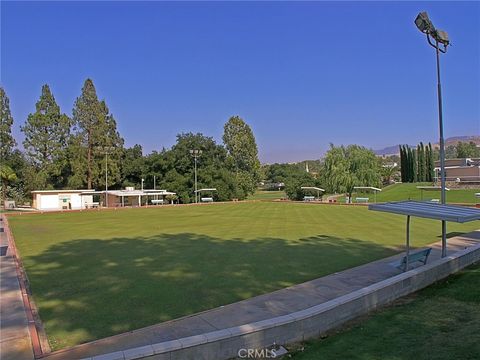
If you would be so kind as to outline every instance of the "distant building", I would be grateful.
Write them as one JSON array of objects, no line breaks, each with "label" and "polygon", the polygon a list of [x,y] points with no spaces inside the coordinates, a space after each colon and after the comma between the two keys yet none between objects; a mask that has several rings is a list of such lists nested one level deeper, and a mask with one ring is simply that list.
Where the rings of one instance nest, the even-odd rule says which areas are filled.
[{"label": "distant building", "polygon": [[[445,176],[447,181],[455,181],[461,183],[470,183],[474,182],[476,183],[480,182],[480,158],[464,158],[460,159],[445,159]],[[435,161],[435,176],[438,180],[440,177],[440,161]]]},{"label": "distant building", "polygon": [[82,190],[42,190],[32,191],[33,199],[33,208],[40,210],[63,210],[80,209],[85,208],[85,204],[93,203],[93,195],[94,191],[84,189]]},{"label": "distant building", "polygon": [[168,203],[167,196],[176,194],[165,190],[155,190],[151,189],[139,190],[135,190],[132,186],[123,190],[109,190],[108,192],[91,190],[42,190],[32,191],[33,199],[33,208],[44,211],[67,210],[77,210],[107,206],[112,207],[141,206],[149,203],[155,205]]}]

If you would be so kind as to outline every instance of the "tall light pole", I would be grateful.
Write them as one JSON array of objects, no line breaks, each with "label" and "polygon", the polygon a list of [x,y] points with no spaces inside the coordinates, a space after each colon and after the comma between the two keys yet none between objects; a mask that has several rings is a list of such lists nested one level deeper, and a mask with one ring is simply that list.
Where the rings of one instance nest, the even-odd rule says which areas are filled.
[{"label": "tall light pole", "polygon": [[108,154],[114,151],[115,149],[115,147],[109,146],[102,146],[104,147],[99,147],[100,151],[104,153],[105,155],[105,204],[107,208],[108,206]]},{"label": "tall light pole", "polygon": [[189,151],[190,153],[194,158],[194,174],[195,190],[194,195],[195,193],[195,203],[198,203],[197,194],[197,158],[202,154],[202,150],[198,150],[194,149],[196,150],[191,150]]},{"label": "tall light pole", "polygon": [[[441,190],[441,204],[446,205],[446,197],[445,184],[446,180],[445,167],[445,149],[443,129],[443,121],[442,100],[440,74],[440,53],[446,53],[447,47],[450,43],[448,35],[445,31],[439,30],[434,27],[426,12],[422,12],[417,15],[415,22],[417,27],[422,33],[426,34],[427,40],[430,45],[435,48],[436,52],[437,80],[438,109],[439,119],[440,151],[440,168]],[[446,221],[442,220],[442,257],[446,257]]]}]

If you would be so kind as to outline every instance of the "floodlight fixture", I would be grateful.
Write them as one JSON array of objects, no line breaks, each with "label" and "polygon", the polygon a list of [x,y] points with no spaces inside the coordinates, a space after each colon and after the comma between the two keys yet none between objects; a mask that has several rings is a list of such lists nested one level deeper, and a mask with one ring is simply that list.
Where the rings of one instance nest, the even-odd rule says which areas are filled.
[{"label": "floodlight fixture", "polygon": [[[445,53],[448,45],[450,45],[449,37],[447,32],[442,30],[437,30],[429,18],[427,12],[420,12],[417,16],[414,22],[418,29],[427,36],[428,43],[439,51]],[[443,49],[439,47],[439,43],[443,45]],[[432,40],[433,37],[434,43]]]},{"label": "floodlight fixture", "polygon": [[198,157],[202,154],[202,150],[196,149],[190,149],[189,152],[194,158],[194,174],[195,192],[194,190],[195,198],[195,203],[199,202],[198,201],[197,190],[197,157]]},{"label": "floodlight fixture", "polygon": [[[426,34],[427,40],[430,45],[435,48],[436,52],[437,84],[438,107],[439,123],[440,163],[441,198],[441,204],[446,205],[446,198],[445,147],[443,128],[443,121],[442,98],[440,75],[440,53],[446,53],[447,47],[450,43],[448,35],[445,31],[436,29],[428,16],[427,12],[420,12],[415,19],[415,24],[420,31]],[[446,232],[446,221],[442,219],[442,257],[446,257],[446,249],[447,245]],[[444,47],[440,48],[440,43]]]},{"label": "floodlight fixture", "polygon": [[415,20],[415,23],[417,27],[422,33],[431,34],[435,29],[431,21],[428,16],[427,12],[422,12],[417,15],[417,16]]},{"label": "floodlight fixture", "polygon": [[435,30],[435,31],[432,35],[433,38],[437,41],[442,44],[446,47],[450,43],[449,40],[448,33],[442,30]]}]

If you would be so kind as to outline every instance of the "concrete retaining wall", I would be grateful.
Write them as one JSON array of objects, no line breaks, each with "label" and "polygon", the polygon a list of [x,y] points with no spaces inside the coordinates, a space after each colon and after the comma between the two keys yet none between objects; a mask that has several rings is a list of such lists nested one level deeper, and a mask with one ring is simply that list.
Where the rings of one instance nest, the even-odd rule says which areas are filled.
[{"label": "concrete retaining wall", "polygon": [[387,303],[423,288],[454,273],[475,262],[480,261],[480,244],[458,252],[450,256],[393,277],[338,298],[304,310],[266,320],[204,334],[103,355],[88,358],[92,360],[120,360],[140,359],[144,358],[149,360],[226,359],[237,357],[239,349],[261,349],[276,344],[287,344],[317,337],[321,334]]}]

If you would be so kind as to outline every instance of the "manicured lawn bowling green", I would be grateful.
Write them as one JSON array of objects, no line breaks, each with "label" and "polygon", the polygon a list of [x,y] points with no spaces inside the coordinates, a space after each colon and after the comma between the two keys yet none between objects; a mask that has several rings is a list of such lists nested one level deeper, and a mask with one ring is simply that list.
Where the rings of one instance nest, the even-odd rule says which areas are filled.
[{"label": "manicured lawn bowling green", "polygon": [[[58,349],[187,315],[286,287],[394,254],[404,245],[405,217],[370,211],[365,207],[325,205],[279,202],[239,202],[228,204],[204,204],[195,206],[170,206],[151,208],[18,215],[9,217],[15,240],[29,278],[34,299],[38,307],[52,348]],[[422,246],[439,240],[440,222],[413,218],[412,225],[412,246]],[[463,224],[448,224],[449,233],[467,232],[480,227],[478,222]]]}]

